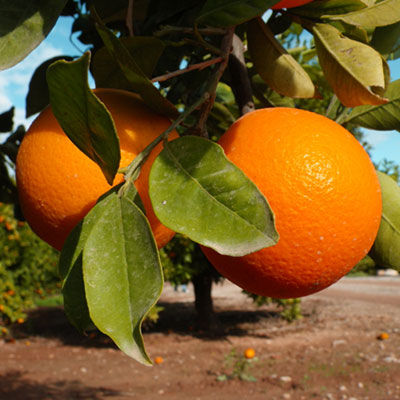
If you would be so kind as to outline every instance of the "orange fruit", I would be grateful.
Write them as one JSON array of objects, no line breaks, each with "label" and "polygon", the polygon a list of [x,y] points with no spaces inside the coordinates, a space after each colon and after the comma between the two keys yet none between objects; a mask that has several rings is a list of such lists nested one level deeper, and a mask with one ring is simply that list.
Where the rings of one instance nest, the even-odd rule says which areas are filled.
[{"label": "orange fruit", "polygon": [[272,9],[276,9],[291,8],[301,6],[305,4],[309,3],[314,0],[282,0],[275,5],[270,8]]},{"label": "orange fruit", "polygon": [[[16,169],[16,176],[20,202],[23,214],[34,232],[40,237],[60,251],[69,233],[95,204],[99,197],[111,188],[104,177],[99,167],[73,144],[65,134],[54,116],[49,106],[34,121],[23,139],[17,156]],[[152,141],[170,126],[171,122],[167,118],[156,113],[150,109],[134,95],[126,91],[110,89],[99,89],[94,92],[107,107],[113,117],[120,142],[121,154],[120,167],[125,167]],[[159,222],[153,211],[148,193],[148,177],[152,163],[162,148],[161,142],[152,152],[142,167],[140,176],[135,183],[144,205],[145,210],[158,245],[162,248],[175,234]],[[123,174],[118,174],[114,181],[114,185],[123,181]],[[172,132],[171,138],[179,137],[177,133]]]},{"label": "orange fruit", "polygon": [[255,350],[253,348],[249,348],[244,351],[244,357],[247,359],[251,359],[255,357]]},{"label": "orange fruit", "polygon": [[161,356],[157,356],[156,358],[155,356],[154,363],[158,365],[159,364],[163,363],[164,360]]},{"label": "orange fruit", "polygon": [[255,294],[277,298],[293,298],[307,295],[323,289],[335,282],[344,275],[368,253],[374,241],[380,224],[382,205],[380,186],[375,169],[367,153],[351,133],[334,121],[312,112],[291,108],[267,108],[249,113],[237,120],[221,138],[219,142],[229,159],[246,173],[266,197],[275,215],[276,227],[280,237],[277,245],[240,257],[221,255],[208,248],[201,248],[209,260],[221,274],[242,288]]},{"label": "orange fruit", "polygon": [[389,339],[389,334],[387,332],[383,332],[379,334],[377,338],[380,340],[385,340]]}]

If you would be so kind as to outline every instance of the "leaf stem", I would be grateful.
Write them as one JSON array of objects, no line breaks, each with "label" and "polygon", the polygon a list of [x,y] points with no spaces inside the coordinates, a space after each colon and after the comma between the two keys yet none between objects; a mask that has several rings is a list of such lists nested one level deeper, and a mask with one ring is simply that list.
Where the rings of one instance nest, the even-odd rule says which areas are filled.
[{"label": "leaf stem", "polygon": [[152,142],[140,153],[136,157],[126,168],[122,168],[117,172],[125,174],[125,183],[121,187],[118,193],[121,198],[127,190],[130,184],[132,184],[137,178],[139,174],[141,165],[145,162],[152,150],[162,141],[167,139],[170,133],[178,127],[186,118],[189,115],[204,103],[208,101],[209,97],[209,93],[207,92],[191,105],[187,107],[165,131],[161,134]]}]

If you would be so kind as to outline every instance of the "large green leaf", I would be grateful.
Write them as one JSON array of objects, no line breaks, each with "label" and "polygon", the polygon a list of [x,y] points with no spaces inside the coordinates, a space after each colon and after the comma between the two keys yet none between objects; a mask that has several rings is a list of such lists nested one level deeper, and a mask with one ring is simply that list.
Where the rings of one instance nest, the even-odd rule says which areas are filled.
[{"label": "large green leaf", "polygon": [[87,80],[90,57],[90,53],[85,53],[80,59],[70,62],[61,60],[54,63],[47,69],[47,79],[52,109],[60,125],[67,135],[76,146],[90,158],[98,164],[107,180],[111,185],[119,167],[120,157],[119,141],[112,117],[104,105],[95,95],[89,87]]},{"label": "large green leaf", "polygon": [[[157,62],[163,51],[165,46],[162,40],[152,37],[134,36],[130,37],[120,38],[121,42],[126,48],[131,56],[146,76],[150,78],[156,66]],[[103,47],[96,52],[93,58],[92,67],[92,71],[97,87],[107,87],[125,89],[131,87],[130,81],[126,79],[124,74],[119,67],[113,55],[108,51],[107,47]]]},{"label": "large green leaf", "polygon": [[220,27],[228,27],[235,26],[261,15],[269,8],[279,2],[276,0],[207,0],[199,14],[196,22],[199,24],[203,24]]},{"label": "large green leaf", "polygon": [[395,59],[400,57],[400,22],[387,26],[381,27],[376,28],[373,34],[371,41],[371,45],[386,58],[391,59]]},{"label": "large green leaf", "polygon": [[98,329],[112,338],[119,348],[131,357],[144,364],[152,364],[145,351],[141,329],[143,319],[147,313],[154,305],[160,296],[163,284],[162,271],[156,243],[152,235],[150,226],[144,215],[136,205],[125,197],[120,198],[114,193],[109,203],[104,207],[102,215],[97,221],[90,234],[83,250],[83,271],[87,301],[91,318]]},{"label": "large green leaf", "polygon": [[354,108],[344,122],[350,122],[366,128],[377,130],[396,130],[400,131],[400,79],[390,83],[385,95],[389,100],[389,102],[385,104],[376,106],[362,106]]},{"label": "large green leaf", "polygon": [[391,177],[379,171],[378,174],[382,192],[382,205],[383,207],[381,224],[370,255],[379,266],[400,270],[400,189],[396,182]]},{"label": "large green leaf", "polygon": [[158,112],[171,117],[176,117],[178,112],[174,105],[166,99],[152,83],[133,58],[129,51],[124,45],[121,40],[118,39],[113,32],[108,29],[108,28],[98,20],[97,29],[107,49],[113,56],[120,69],[132,88],[140,94],[146,104]]},{"label": "large green leaf", "polygon": [[162,270],[156,243],[153,237],[149,223],[140,208],[128,196],[120,197],[114,190],[101,199],[69,237],[60,258],[60,272],[66,276],[63,289],[68,315],[74,325],[84,330],[92,320],[97,328],[111,338],[123,352],[144,364],[149,365],[151,362],[145,351],[141,328],[143,318],[159,298],[163,284]]},{"label": "large green leaf", "polygon": [[241,256],[275,244],[279,238],[274,225],[274,216],[265,198],[255,185],[246,177],[242,171],[227,159],[221,147],[213,142],[199,137],[185,136],[168,143],[153,164],[149,181],[149,191],[155,213],[163,224],[175,231],[184,234],[196,242],[212,248],[222,254]]},{"label": "large green leaf", "polygon": [[23,59],[42,42],[52,29],[65,5],[68,0],[37,0],[33,1],[19,0],[0,0],[0,71],[12,67]]},{"label": "large green leaf", "polygon": [[366,8],[366,4],[361,0],[328,0],[324,1],[312,1],[309,3],[298,8],[291,9],[291,12],[300,15],[310,18],[320,18],[324,16],[329,17],[330,15],[334,15],[343,14],[360,10]]},{"label": "large green leaf", "polygon": [[49,103],[49,92],[46,77],[47,70],[50,65],[55,62],[62,59],[72,62],[73,58],[68,56],[58,56],[47,60],[40,65],[35,71],[31,78],[29,85],[29,89],[28,94],[26,98],[26,118],[27,118],[43,110]]},{"label": "large green leaf", "polygon": [[383,0],[385,1],[378,2],[371,6],[360,10],[340,15],[330,16],[327,18],[334,20],[339,20],[352,25],[361,26],[367,29],[373,29],[377,27],[390,25],[400,21],[400,0]]},{"label": "large green leaf", "polygon": [[387,99],[383,98],[384,93],[389,80],[389,71],[386,63],[380,54],[370,46],[348,38],[341,35],[340,31],[330,25],[317,23],[314,27],[313,30],[318,57],[325,76],[337,96],[346,107],[354,107],[367,104],[374,105],[387,103]]},{"label": "large green leaf", "polygon": [[251,58],[258,73],[273,90],[282,95],[294,98],[310,98],[316,96],[316,90],[311,79],[302,67],[298,63],[283,47],[277,40],[269,28],[259,17],[249,22],[247,32],[248,42],[248,46]]}]

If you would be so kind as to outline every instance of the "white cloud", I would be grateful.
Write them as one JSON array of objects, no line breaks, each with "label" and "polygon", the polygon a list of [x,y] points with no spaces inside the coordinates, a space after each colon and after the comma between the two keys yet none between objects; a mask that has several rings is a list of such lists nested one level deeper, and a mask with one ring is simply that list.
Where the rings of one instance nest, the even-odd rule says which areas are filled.
[{"label": "white cloud", "polygon": [[25,99],[28,92],[30,80],[35,69],[44,61],[55,56],[62,54],[62,50],[44,41],[29,55],[21,62],[15,66],[9,69],[0,72],[0,113],[5,111],[13,105],[16,107],[14,122],[15,127],[21,124],[28,126],[31,121],[25,120]]}]

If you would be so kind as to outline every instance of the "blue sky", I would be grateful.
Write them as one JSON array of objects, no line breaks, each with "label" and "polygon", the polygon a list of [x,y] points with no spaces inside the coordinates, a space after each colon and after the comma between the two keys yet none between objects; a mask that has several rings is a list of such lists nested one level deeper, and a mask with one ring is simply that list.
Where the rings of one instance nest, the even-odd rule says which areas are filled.
[{"label": "blue sky", "polygon": [[[28,127],[33,119],[25,120],[25,98],[27,94],[30,79],[33,72],[41,63],[49,58],[59,55],[79,55],[85,50],[78,40],[73,40],[74,46],[69,39],[69,35],[71,31],[72,18],[68,17],[62,17],[53,29],[45,41],[40,44],[26,59],[16,66],[4,71],[0,71],[0,113],[5,111],[13,105],[16,107],[15,122],[15,126],[21,123]],[[400,164],[400,132],[394,131],[365,131],[367,140],[373,147],[371,154],[373,161],[378,162],[383,159],[386,158]],[[400,79],[400,59],[390,63],[392,80]]]}]

